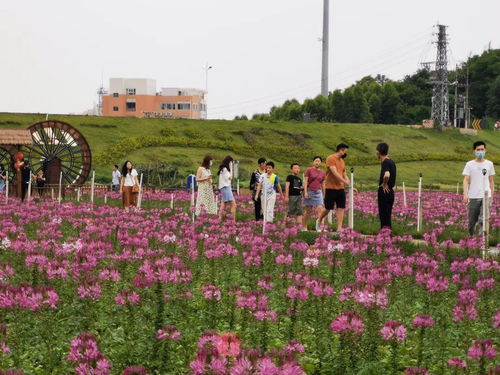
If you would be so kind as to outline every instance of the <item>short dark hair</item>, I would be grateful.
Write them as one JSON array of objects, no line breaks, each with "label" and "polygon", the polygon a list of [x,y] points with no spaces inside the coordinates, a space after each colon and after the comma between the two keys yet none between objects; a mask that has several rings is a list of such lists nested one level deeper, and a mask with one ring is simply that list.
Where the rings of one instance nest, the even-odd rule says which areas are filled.
[{"label": "short dark hair", "polygon": [[314,156],[312,160],[313,161],[317,159],[320,159],[320,161],[324,161],[323,160],[321,156]]},{"label": "short dark hair", "polygon": [[290,165],[290,169],[294,169],[293,168],[295,165],[300,166],[300,164],[295,162]]},{"label": "short dark hair", "polygon": [[475,150],[477,147],[482,145],[483,146],[486,148],[486,143],[483,141],[476,141],[478,142],[474,142],[473,146],[473,150]]},{"label": "short dark hair", "polygon": [[348,150],[349,146],[347,144],[341,143],[336,146],[336,150],[337,152],[343,149],[346,149],[347,148]]},{"label": "short dark hair", "polygon": [[113,166],[117,169],[119,169],[118,165],[116,164]]},{"label": "short dark hair", "polygon": [[266,164],[266,166],[273,166],[271,167],[275,168],[275,165],[273,161],[268,161]]},{"label": "short dark hair", "polygon": [[266,159],[262,157],[258,159],[258,163],[259,165],[263,163],[266,163]]},{"label": "short dark hair", "polygon": [[376,150],[382,155],[385,156],[388,154],[389,149],[389,145],[386,143],[380,143],[376,146]]}]

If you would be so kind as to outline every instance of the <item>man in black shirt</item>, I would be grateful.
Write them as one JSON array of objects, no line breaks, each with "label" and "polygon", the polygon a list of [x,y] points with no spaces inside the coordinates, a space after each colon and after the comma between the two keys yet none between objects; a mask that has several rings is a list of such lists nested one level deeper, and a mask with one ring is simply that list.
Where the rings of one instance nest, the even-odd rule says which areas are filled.
[{"label": "man in black shirt", "polygon": [[287,176],[286,182],[285,197],[285,202],[288,203],[288,217],[295,217],[297,221],[297,225],[302,227],[302,217],[303,213],[302,208],[302,189],[303,191],[302,179],[298,176],[300,171],[300,167],[298,163],[291,163],[291,174]]},{"label": "man in black shirt", "polygon": [[381,143],[377,145],[376,150],[377,156],[381,162],[381,169],[379,181],[378,196],[378,202],[379,216],[381,224],[381,228],[387,227],[392,228],[391,220],[393,204],[394,204],[394,193],[393,189],[395,185],[396,177],[396,165],[393,160],[388,157],[389,144],[385,143]]},{"label": "man in black shirt", "polygon": [[[267,162],[265,158],[259,158],[258,163],[258,169],[253,172],[251,176],[250,185],[250,189],[252,193],[252,197],[254,197],[261,177],[266,171],[266,162]],[[260,195],[259,195],[256,200],[251,199],[254,201],[255,220],[258,221],[263,219],[262,206]]]}]

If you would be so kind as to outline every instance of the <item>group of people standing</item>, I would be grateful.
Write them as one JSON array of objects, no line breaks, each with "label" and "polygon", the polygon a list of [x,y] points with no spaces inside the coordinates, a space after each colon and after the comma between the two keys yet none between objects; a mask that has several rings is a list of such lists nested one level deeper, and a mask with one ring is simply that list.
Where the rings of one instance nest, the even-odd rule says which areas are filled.
[{"label": "group of people standing", "polygon": [[[288,207],[287,215],[296,219],[297,225],[307,231],[309,221],[312,216],[316,215],[315,230],[320,232],[324,230],[324,222],[330,211],[335,209],[337,222],[336,231],[342,230],[344,214],[346,206],[346,194],[345,190],[350,184],[345,163],[350,147],[346,144],[342,143],[337,145],[336,152],[326,159],[326,167],[323,171],[323,158],[319,156],[312,157],[312,166],[307,169],[301,179],[299,163],[292,163],[285,184],[285,192],[281,193],[281,186],[274,185],[277,177],[273,178],[274,163],[268,162],[263,158],[258,160],[259,168],[253,172],[250,185],[255,203],[255,220],[273,221],[273,211],[276,194],[279,191]],[[381,173],[379,181],[378,198],[381,227],[391,227],[391,218],[394,199],[394,190],[396,175],[396,166],[393,160],[388,157],[389,146],[385,143],[377,145],[377,156],[381,162]],[[265,196],[265,202],[261,193],[262,182],[266,182],[269,179],[274,189],[269,189],[269,196]]]},{"label": "group of people standing", "polygon": [[[43,169],[38,170],[35,176],[33,173],[28,161],[23,159],[16,164],[16,168],[21,176],[20,180],[21,186],[21,201],[24,201],[27,195],[29,187],[30,179],[33,185],[37,187],[38,194],[41,198],[43,196],[46,179],[45,174]],[[0,165],[0,192],[4,192],[6,188],[7,178],[8,178],[7,171],[2,163]]]},{"label": "group of people standing", "polygon": [[[283,192],[279,177],[275,173],[275,165],[273,161],[268,161],[264,158],[257,159],[258,168],[252,173],[250,181],[250,189],[254,203],[254,212],[256,221],[274,222],[274,208],[278,194],[288,205],[287,216],[295,218],[297,225],[306,230],[311,216],[316,215],[315,231],[324,231],[324,221],[330,211],[335,209],[337,221],[337,231],[342,230],[343,221],[346,204],[346,194],[345,190],[350,184],[346,169],[345,161],[350,147],[346,144],[342,143],[336,146],[336,152],[326,159],[326,169],[323,171],[323,158],[317,155],[313,158],[311,167],[307,169],[301,179],[300,174],[301,166],[297,163],[291,163],[290,172],[285,181],[285,190]],[[381,227],[391,227],[391,218],[394,201],[394,189],[396,178],[396,166],[394,162],[388,155],[389,146],[385,143],[381,143],[376,148],[377,156],[381,163],[381,171],[379,181],[378,198]],[[198,184],[198,194],[195,213],[199,215],[203,209],[209,214],[216,215],[217,209],[212,184],[213,183],[211,169],[213,162],[213,158],[207,154],[198,170],[196,176]],[[221,205],[218,213],[221,220],[226,209],[230,208],[231,219],[235,221],[236,207],[236,202],[231,189],[231,181],[233,174],[233,157],[227,156],[221,164],[217,173],[219,177],[218,185],[221,195]]]},{"label": "group of people standing", "polygon": [[[301,167],[298,162],[290,164],[290,172],[285,181],[285,188],[283,192],[279,177],[275,174],[275,163],[260,157],[257,162],[258,166],[252,174],[250,180],[250,189],[254,205],[255,221],[273,222],[275,203],[279,195],[288,206],[287,216],[294,218],[298,226],[307,231],[310,218],[316,217],[314,229],[320,232],[324,230],[324,222],[330,211],[335,210],[337,231],[342,231],[346,200],[346,189],[351,183],[347,173],[345,161],[349,153],[349,145],[341,143],[336,146],[336,152],[327,157],[323,169],[323,158],[319,156],[313,157],[311,166],[300,176]],[[221,197],[220,208],[218,209],[213,187],[212,156],[206,155],[196,173],[198,189],[195,211],[197,217],[203,210],[211,215],[218,215],[221,221],[228,210],[231,221],[235,221],[237,205],[232,189],[233,169],[234,159],[230,156],[226,156],[218,168],[218,187]],[[478,221],[480,228],[485,191],[488,196],[488,204],[490,208],[494,189],[493,177],[495,173],[493,163],[485,159],[486,145],[483,141],[474,142],[473,149],[475,158],[467,163],[463,171],[464,181],[463,185],[464,199],[468,209],[468,230],[470,235],[474,234]],[[381,164],[377,194],[379,219],[381,228],[393,228],[391,219],[394,202],[394,189],[396,182],[397,170],[395,162],[389,157],[389,144],[380,142],[376,147],[376,156]],[[139,189],[138,173],[130,161],[126,161],[120,171],[116,164],[113,169],[112,189],[122,193],[124,207],[127,211],[132,206],[136,206]],[[0,165],[0,191],[4,187],[5,169]]]},{"label": "group of people standing", "polygon": [[211,170],[213,163],[213,159],[211,155],[206,155],[196,173],[196,179],[198,186],[198,194],[194,213],[198,216],[204,210],[211,215],[219,214],[220,220],[229,207],[230,217],[235,220],[237,205],[232,190],[233,167],[234,159],[230,156],[226,156],[219,167],[218,172],[218,188],[221,194],[221,206],[217,214],[217,206],[213,189],[213,176]]}]

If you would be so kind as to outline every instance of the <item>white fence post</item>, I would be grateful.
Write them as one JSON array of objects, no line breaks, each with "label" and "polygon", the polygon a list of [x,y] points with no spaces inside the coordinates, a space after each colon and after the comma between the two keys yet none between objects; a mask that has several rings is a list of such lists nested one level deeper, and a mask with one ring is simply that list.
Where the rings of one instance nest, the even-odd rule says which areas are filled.
[{"label": "white fence post", "polygon": [[402,185],[403,193],[403,203],[404,207],[407,207],[407,199],[405,183],[404,181]]},{"label": "white fence post", "polygon": [[90,202],[93,203],[94,201],[94,193],[95,177],[95,170],[92,171],[91,189],[91,193]]},{"label": "white fence post", "polygon": [[142,202],[142,196],[143,194],[142,189],[143,177],[143,173],[141,173],[139,184],[139,190],[138,194],[137,207],[140,208],[141,208]]},{"label": "white fence post", "polygon": [[483,176],[483,215],[482,219],[483,253],[483,258],[485,258],[488,247],[488,225],[489,227],[488,213],[489,207],[488,202],[489,198],[488,196],[488,192],[486,188],[488,182],[487,179],[487,170],[483,168],[482,172]]},{"label": "white fence post", "polygon": [[59,185],[58,196],[58,203],[61,203],[62,197],[62,170],[60,173]]},{"label": "white fence post", "polygon": [[422,187],[422,173],[419,174],[418,190],[418,194],[417,213],[417,230],[419,233],[422,229],[422,203],[421,199]]},{"label": "white fence post", "polygon": [[6,174],[6,185],[5,198],[6,202],[8,201],[9,187],[9,173],[7,169]]},{"label": "white fence post", "polygon": [[351,182],[349,192],[349,211],[348,224],[351,229],[355,228],[354,227],[354,168],[351,168]]}]

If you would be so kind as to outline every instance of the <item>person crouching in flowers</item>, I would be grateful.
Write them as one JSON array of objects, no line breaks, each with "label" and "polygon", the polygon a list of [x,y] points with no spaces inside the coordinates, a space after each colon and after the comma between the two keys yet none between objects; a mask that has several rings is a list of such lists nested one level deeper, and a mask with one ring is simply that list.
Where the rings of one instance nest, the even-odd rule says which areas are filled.
[{"label": "person crouching in flowers", "polygon": [[126,161],[123,165],[121,173],[122,174],[120,186],[120,192],[122,195],[123,206],[127,212],[131,206],[135,207],[137,204],[137,198],[139,190],[138,174],[131,161]]},{"label": "person crouching in flowers", "polygon": [[216,215],[217,213],[212,185],[212,176],[210,168],[213,163],[213,159],[210,155],[206,155],[203,160],[202,164],[198,169],[196,176],[196,180],[198,183],[198,193],[196,203],[196,208],[195,213],[197,216],[200,215],[202,209],[206,210],[207,213],[211,215]]},{"label": "person crouching in flowers", "polygon": [[233,158],[230,156],[226,156],[219,168],[218,174],[219,176],[219,181],[218,186],[221,193],[222,199],[221,205],[219,213],[219,219],[222,220],[224,212],[227,206],[230,206],[231,215],[233,221],[235,221],[236,211],[236,204],[235,199],[233,195],[231,186],[232,174]]}]

